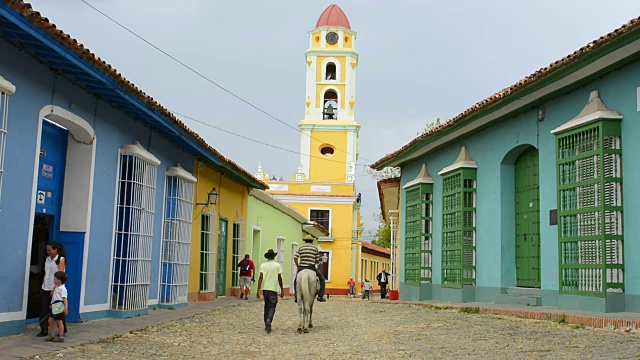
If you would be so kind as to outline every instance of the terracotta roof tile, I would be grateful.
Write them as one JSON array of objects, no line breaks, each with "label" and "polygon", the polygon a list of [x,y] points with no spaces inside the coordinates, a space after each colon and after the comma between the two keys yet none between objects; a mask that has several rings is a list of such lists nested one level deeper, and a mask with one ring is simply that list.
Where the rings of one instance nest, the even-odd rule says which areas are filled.
[{"label": "terracotta roof tile", "polygon": [[418,143],[427,138],[456,124],[466,121],[479,111],[500,101],[505,98],[509,97],[526,87],[543,79],[556,72],[577,60],[586,56],[605,45],[611,42],[622,35],[640,27],[640,17],[638,17],[621,26],[621,27],[591,42],[570,54],[533,73],[510,86],[501,90],[485,99],[475,104],[455,117],[446,121],[440,125],[420,135],[396,151],[386,155],[374,163],[369,166],[375,169],[383,163],[396,157],[404,153]]},{"label": "terracotta roof tile", "polygon": [[380,246],[375,245],[365,241],[362,241],[361,243],[363,248],[366,248],[375,251],[380,252],[385,254],[390,255],[391,253],[390,249],[385,248]]},{"label": "terracotta roof tile", "polygon": [[205,148],[213,155],[220,158],[222,162],[226,163],[249,178],[264,186],[265,190],[268,186],[267,184],[257,179],[250,173],[231,160],[225,157],[219,152],[208,144],[203,138],[189,128],[172,113],[165,108],[151,97],[138,88],[114,68],[69,35],[60,30],[45,17],[33,9],[31,5],[21,0],[2,0],[56,40],[94,65],[100,70],[123,86],[124,88],[144,102],[147,106],[155,110],[163,116],[169,119],[183,130],[192,138]]}]

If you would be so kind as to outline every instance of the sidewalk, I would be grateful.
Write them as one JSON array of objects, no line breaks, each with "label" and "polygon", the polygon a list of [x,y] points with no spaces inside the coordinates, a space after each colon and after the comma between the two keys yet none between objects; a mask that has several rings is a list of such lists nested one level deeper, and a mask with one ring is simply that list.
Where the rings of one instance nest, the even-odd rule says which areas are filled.
[{"label": "sidewalk", "polygon": [[64,343],[45,342],[43,338],[35,336],[39,330],[37,323],[27,325],[26,333],[0,338],[0,360],[24,358],[46,353],[61,349],[110,338],[116,335],[126,334],[133,330],[170,321],[186,318],[201,313],[221,308],[239,305],[243,301],[236,297],[222,297],[209,302],[201,302],[189,303],[188,306],[173,310],[161,309],[152,310],[146,315],[124,319],[107,318],[83,323],[68,323],[69,331]]},{"label": "sidewalk", "polygon": [[474,311],[470,308],[477,308],[478,313],[508,316],[529,319],[541,319],[568,323],[596,328],[609,329],[620,329],[624,331],[640,331],[640,313],[630,312],[603,313],[563,310],[556,307],[546,306],[530,306],[501,304],[477,302],[463,303],[450,303],[434,301],[407,301],[382,299],[378,298],[373,301],[377,303],[411,305],[429,307],[440,309],[462,309]]}]

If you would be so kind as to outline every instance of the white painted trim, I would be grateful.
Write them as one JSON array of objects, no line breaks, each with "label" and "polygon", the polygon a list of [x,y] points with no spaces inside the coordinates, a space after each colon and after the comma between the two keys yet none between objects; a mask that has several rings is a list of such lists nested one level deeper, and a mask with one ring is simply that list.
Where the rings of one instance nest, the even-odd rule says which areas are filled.
[{"label": "white painted trim", "polygon": [[304,120],[298,123],[298,128],[302,131],[307,131],[316,130],[334,132],[339,132],[350,131],[354,132],[358,131],[361,127],[360,123],[350,120],[324,120],[318,121],[312,120],[310,121]]},{"label": "white painted trim", "polygon": [[[342,65],[338,58],[332,57],[328,57],[323,61],[321,65],[322,72],[322,77],[319,83],[324,84],[341,84],[342,78],[341,80],[341,75]],[[326,80],[326,68],[329,63],[333,63],[336,68],[336,80]]]},{"label": "white painted trim", "polygon": [[316,221],[311,219],[310,212],[313,210],[322,210],[320,211],[328,210],[329,212],[329,225],[327,229],[326,229],[328,232],[328,236],[331,237],[332,219],[332,214],[333,210],[332,208],[314,207],[310,207],[307,212],[309,221],[313,221],[318,222]]},{"label": "white painted trim", "polygon": [[[185,170],[179,165],[181,164],[176,164],[176,165],[168,168],[166,172],[166,176],[170,176],[171,177],[176,176],[188,182],[195,183],[197,182],[197,178],[196,178],[191,174]],[[166,181],[165,184],[166,186]]]},{"label": "white painted trim", "polygon": [[86,305],[82,305],[81,308],[80,314],[84,313],[109,310],[110,308],[109,303],[104,304]]},{"label": "white painted trim", "polygon": [[353,204],[356,200],[355,196],[334,197],[324,196],[315,196],[293,195],[285,195],[273,194],[272,196],[278,200],[282,201],[286,203],[312,203],[335,204]]},{"label": "white painted trim", "polygon": [[135,156],[144,160],[155,166],[159,166],[161,162],[152,154],[143,147],[140,143],[136,141],[132,144],[123,145],[120,149],[120,155]]},{"label": "white painted trim", "polygon": [[541,98],[555,91],[579,81],[627,57],[631,54],[640,52],[640,39],[629,44],[608,54],[579,70],[557,81],[515,101],[488,115],[468,123],[459,129],[439,139],[428,142],[428,143],[413,154],[399,161],[397,156],[385,163],[385,167],[399,166],[422,156],[437,147],[441,146],[446,143],[463,137],[485,125],[517,110],[528,107],[537,102]]},{"label": "white painted trim", "polygon": [[600,119],[623,119],[623,116],[618,113],[614,111],[598,111],[588,115],[579,119],[574,120],[566,123],[558,127],[551,131],[552,134],[556,134],[596,121]]},{"label": "white painted trim", "polygon": [[113,216],[113,224],[111,234],[111,247],[109,257],[109,277],[106,285],[107,289],[107,300],[108,308],[111,309],[113,305],[112,302],[112,290],[111,285],[113,278],[113,261],[115,242],[116,223],[117,219],[118,199],[119,182],[121,163],[122,158],[121,149],[118,152],[117,165],[114,173],[116,174],[114,185]]},{"label": "white painted trim", "polygon": [[0,92],[3,92],[9,95],[11,95],[15,93],[16,89],[16,87],[9,81],[0,75]]},{"label": "white painted trim", "polygon": [[438,175],[443,175],[458,169],[465,168],[476,168],[478,167],[476,162],[474,161],[462,161],[451,165],[444,168],[439,172],[438,171]]},{"label": "white painted trim", "polygon": [[155,298],[157,299],[149,299],[147,303],[149,304],[146,306],[157,305],[158,305],[159,301],[159,298]]},{"label": "white painted trim", "polygon": [[[305,54],[307,56],[343,56],[348,57],[350,56],[356,59],[359,57],[359,53],[352,49],[333,49],[311,48],[306,51]],[[324,35],[321,41],[324,42]]]},{"label": "white painted trim", "polygon": [[39,162],[42,128],[42,120],[41,116],[38,120],[34,159],[34,165],[32,183],[32,192],[30,208],[30,215],[27,240],[27,246],[25,266],[23,294],[23,302],[21,314],[21,318],[25,320],[28,298],[28,293],[30,269],[30,260],[32,248],[32,242],[35,211],[35,206],[38,178]]},{"label": "white painted trim", "polygon": [[637,111],[640,112],[640,87],[638,87],[637,90]]},{"label": "white painted trim", "polygon": [[3,322],[14,321],[21,320],[25,320],[26,315],[25,311],[18,311],[16,312],[3,312],[5,313],[0,312],[0,324]]},{"label": "white painted trim", "polygon": [[331,278],[332,269],[333,255],[333,251],[330,249],[322,249],[319,245],[318,248],[319,252],[327,252],[328,254],[328,272],[327,276],[326,283],[329,283]]},{"label": "white painted trim", "polygon": [[358,34],[357,33],[356,31],[343,27],[329,26],[323,26],[312,29],[307,33],[312,34],[321,31],[342,31],[349,34],[354,35]]}]

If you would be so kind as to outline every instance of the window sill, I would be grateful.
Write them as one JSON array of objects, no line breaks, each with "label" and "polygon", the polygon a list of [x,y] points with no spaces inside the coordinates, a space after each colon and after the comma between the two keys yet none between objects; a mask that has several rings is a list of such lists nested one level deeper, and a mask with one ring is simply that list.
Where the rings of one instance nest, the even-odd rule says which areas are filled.
[{"label": "window sill", "polygon": [[325,242],[334,241],[335,239],[334,237],[328,236],[326,237],[320,237],[318,238],[318,242]]}]

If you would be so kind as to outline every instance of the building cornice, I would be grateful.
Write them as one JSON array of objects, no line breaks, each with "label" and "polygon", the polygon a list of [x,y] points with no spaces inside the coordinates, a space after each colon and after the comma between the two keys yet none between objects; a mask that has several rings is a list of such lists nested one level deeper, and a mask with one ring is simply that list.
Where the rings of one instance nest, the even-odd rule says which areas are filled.
[{"label": "building cornice", "polygon": [[352,205],[356,200],[356,196],[325,196],[303,195],[294,195],[276,194],[272,194],[273,198],[283,202],[290,203],[306,203],[329,204],[333,204]]}]

